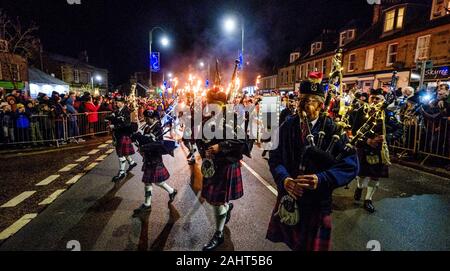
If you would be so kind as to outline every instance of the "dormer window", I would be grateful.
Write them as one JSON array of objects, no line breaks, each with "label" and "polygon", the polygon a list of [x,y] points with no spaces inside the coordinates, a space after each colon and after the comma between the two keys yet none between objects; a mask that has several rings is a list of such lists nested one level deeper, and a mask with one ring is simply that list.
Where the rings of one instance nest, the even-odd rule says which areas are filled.
[{"label": "dormer window", "polygon": [[300,53],[296,52],[295,53],[291,53],[290,56],[290,63],[292,63],[297,60],[300,56]]},{"label": "dormer window", "polygon": [[399,29],[403,28],[404,19],[405,11],[405,7],[399,7],[401,8],[392,9],[386,12],[385,15],[384,28],[384,32],[388,32]]},{"label": "dormer window", "polygon": [[340,33],[340,47],[342,47],[344,46],[353,40],[354,40],[355,36],[355,29],[349,29],[351,30],[347,30]]},{"label": "dormer window", "polygon": [[311,47],[311,55],[314,55],[318,53],[322,48],[322,42],[316,42],[312,44]]},{"label": "dormer window", "polygon": [[450,14],[450,0],[433,0],[433,3],[431,16],[431,20],[439,18]]}]

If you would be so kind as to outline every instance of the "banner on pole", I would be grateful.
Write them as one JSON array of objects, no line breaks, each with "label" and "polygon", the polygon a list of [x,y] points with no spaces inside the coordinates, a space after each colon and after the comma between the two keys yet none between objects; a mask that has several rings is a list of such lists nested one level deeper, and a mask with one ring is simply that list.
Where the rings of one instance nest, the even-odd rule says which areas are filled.
[{"label": "banner on pole", "polygon": [[150,59],[151,67],[152,72],[159,72],[161,70],[160,61],[160,53],[158,52],[152,52],[151,55]]}]

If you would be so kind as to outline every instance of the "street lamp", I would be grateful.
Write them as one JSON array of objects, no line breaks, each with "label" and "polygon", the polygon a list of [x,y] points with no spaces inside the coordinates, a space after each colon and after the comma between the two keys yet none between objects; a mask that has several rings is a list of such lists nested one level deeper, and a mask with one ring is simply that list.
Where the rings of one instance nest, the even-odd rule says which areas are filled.
[{"label": "street lamp", "polygon": [[[238,23],[240,24],[241,28],[241,52],[244,59],[244,50],[245,30],[245,26],[243,16],[240,14],[238,14],[239,20],[234,17],[229,17],[225,18],[223,26],[225,31],[228,33],[230,33],[234,32]],[[242,72],[244,69],[244,63],[241,63],[242,67]]]},{"label": "street lamp", "polygon": [[[95,78],[96,81],[100,83],[102,80],[102,76],[100,75],[96,75]],[[94,88],[94,76],[91,76],[91,84],[93,90]]]},{"label": "street lamp", "polygon": [[[238,19],[237,19],[233,17],[227,17],[224,21],[224,26],[223,24],[224,29],[227,33],[231,33],[235,31],[237,23],[238,23]],[[239,21],[241,28],[241,51],[244,56],[244,41],[245,35],[244,20],[242,16],[239,16]]]},{"label": "street lamp", "polygon": [[[158,29],[165,33],[165,30],[162,28],[158,26],[152,28],[149,34],[149,59],[150,63],[149,67],[149,88],[153,87],[152,86],[152,69],[151,60],[152,50],[153,36],[153,32]],[[169,40],[166,35],[160,41],[162,46],[165,47],[169,46],[170,41]]]}]

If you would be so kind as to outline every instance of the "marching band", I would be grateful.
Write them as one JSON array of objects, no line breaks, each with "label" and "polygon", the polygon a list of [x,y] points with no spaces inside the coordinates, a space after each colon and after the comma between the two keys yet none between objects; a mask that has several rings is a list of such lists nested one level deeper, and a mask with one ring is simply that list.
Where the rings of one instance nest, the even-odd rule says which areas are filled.
[{"label": "marching band", "polygon": [[[280,117],[279,142],[278,147],[270,152],[269,165],[278,190],[278,198],[271,217],[266,239],[275,242],[283,242],[293,250],[330,250],[332,224],[331,217],[334,190],[348,185],[355,179],[356,187],[353,198],[357,201],[364,200],[363,207],[369,213],[375,212],[373,197],[380,185],[380,179],[389,177],[390,155],[387,143],[401,138],[403,134],[402,123],[423,108],[423,103],[415,101],[414,89],[397,90],[395,71],[389,89],[373,89],[369,92],[344,92],[342,80],[342,51],[338,51],[333,59],[332,71],[327,86],[322,83],[323,73],[311,72],[308,79],[301,83],[298,97],[291,94]],[[112,179],[117,183],[124,179],[137,164],[131,157],[135,153],[133,143],[138,147],[139,152],[143,157],[143,182],[145,186],[145,196],[143,205],[135,210],[133,216],[151,212],[153,183],[168,192],[169,203],[173,203],[178,191],[166,183],[170,178],[170,174],[163,161],[163,155],[172,155],[177,143],[167,144],[164,130],[168,125],[170,129],[182,130],[182,141],[188,150],[188,164],[195,167],[197,151],[202,160],[201,171],[203,179],[201,196],[213,207],[216,223],[216,231],[211,240],[204,246],[203,251],[215,250],[224,243],[224,227],[230,220],[234,201],[242,198],[244,194],[241,164],[244,155],[250,156],[248,131],[244,132],[246,136],[241,139],[237,137],[236,122],[229,123],[224,110],[228,104],[234,104],[237,97],[237,64],[227,93],[221,86],[220,74],[217,70],[216,83],[203,95],[200,109],[195,102],[195,93],[189,92],[175,99],[176,103],[182,102],[190,113],[185,119],[184,113],[174,110],[178,105],[165,106],[161,104],[144,111],[145,126],[139,127],[139,109],[134,92],[127,107],[125,98],[116,97],[117,110],[107,119],[110,123],[119,160],[119,174]],[[214,120],[211,130],[220,130],[219,134],[232,131],[232,139],[226,136],[210,139],[195,137],[194,115],[196,110],[202,110],[202,125],[206,127]],[[438,111],[448,110],[449,104],[441,101],[430,101]],[[442,84],[438,95],[448,97],[448,85]],[[214,105],[218,110],[203,110]],[[235,119],[240,112],[234,111]],[[126,162],[130,165],[126,171]],[[367,192],[363,198],[364,188]],[[165,123],[161,116],[170,124]]]}]

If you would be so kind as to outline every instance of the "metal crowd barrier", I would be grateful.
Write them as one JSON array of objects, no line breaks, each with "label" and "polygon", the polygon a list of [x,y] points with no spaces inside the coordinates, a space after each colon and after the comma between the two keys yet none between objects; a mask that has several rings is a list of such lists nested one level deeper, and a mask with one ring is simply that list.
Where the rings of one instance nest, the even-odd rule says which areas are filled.
[{"label": "metal crowd barrier", "polygon": [[450,121],[443,118],[438,118],[436,119],[425,119],[421,122],[415,121],[404,123],[403,129],[404,129],[403,137],[399,140],[390,144],[390,147],[395,150],[400,150],[402,153],[421,154],[425,156],[421,163],[422,165],[430,156],[450,160]]},{"label": "metal crowd barrier", "polygon": [[[112,112],[93,112],[89,113],[68,114],[62,117],[54,117],[47,115],[32,115],[28,117],[28,121],[24,120],[18,120],[17,117],[4,117],[0,122],[0,146],[7,147],[13,145],[31,145],[35,146],[45,144],[58,146],[67,142],[74,141],[81,138],[86,137],[110,133],[109,125],[105,120],[107,116]],[[92,115],[97,115],[97,120],[93,119]]]}]

